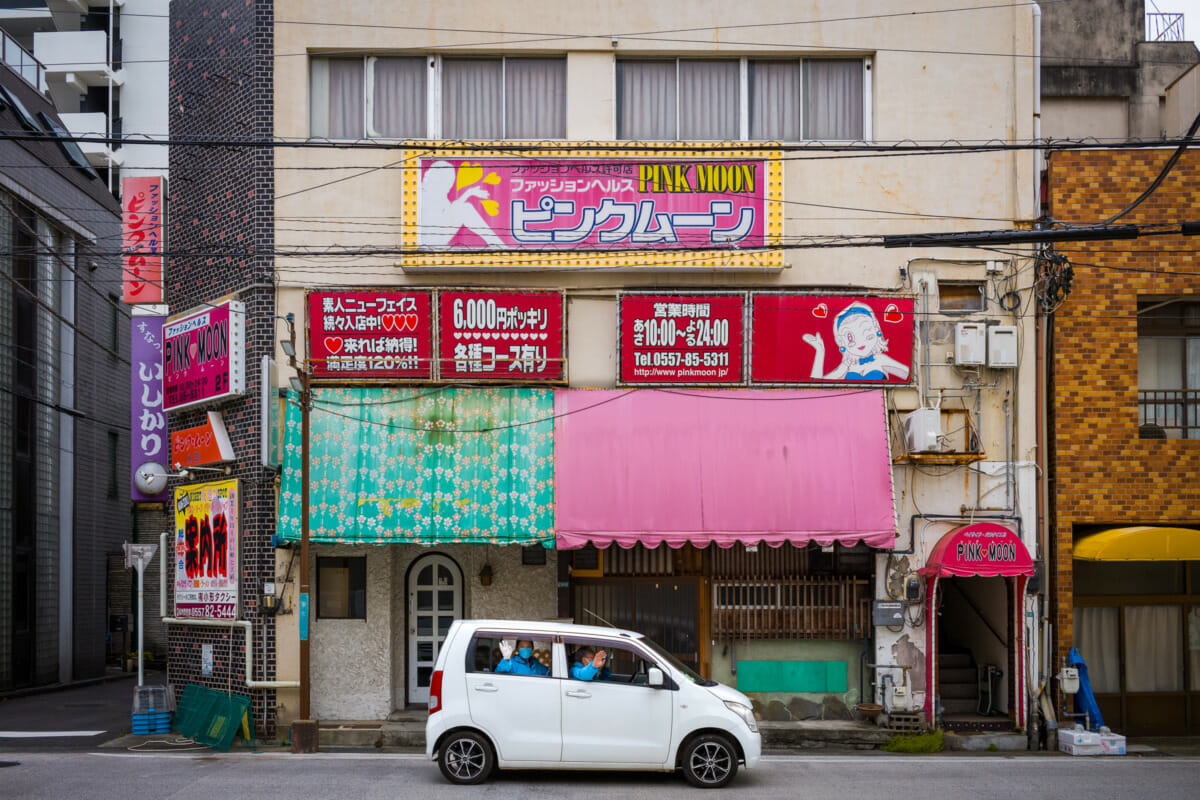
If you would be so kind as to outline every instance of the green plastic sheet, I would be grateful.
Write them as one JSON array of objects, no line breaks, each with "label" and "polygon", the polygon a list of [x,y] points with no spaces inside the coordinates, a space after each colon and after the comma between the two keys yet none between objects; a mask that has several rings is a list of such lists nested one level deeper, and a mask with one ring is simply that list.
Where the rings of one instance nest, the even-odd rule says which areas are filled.
[{"label": "green plastic sheet", "polygon": [[[554,391],[540,388],[314,388],[310,425],[310,541],[330,543],[413,544],[483,543],[554,546]],[[283,540],[298,541],[300,537],[301,411],[295,393],[289,393],[285,422],[283,467],[278,532]]]}]

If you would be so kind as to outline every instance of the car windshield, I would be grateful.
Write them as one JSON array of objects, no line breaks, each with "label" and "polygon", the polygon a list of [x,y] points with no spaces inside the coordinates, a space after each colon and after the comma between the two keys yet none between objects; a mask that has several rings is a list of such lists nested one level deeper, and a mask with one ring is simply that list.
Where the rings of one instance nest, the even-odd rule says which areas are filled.
[{"label": "car windshield", "polygon": [[716,681],[707,679],[699,675],[660,645],[648,637],[642,636],[640,641],[686,677],[690,681],[701,686],[711,686],[718,685]]}]

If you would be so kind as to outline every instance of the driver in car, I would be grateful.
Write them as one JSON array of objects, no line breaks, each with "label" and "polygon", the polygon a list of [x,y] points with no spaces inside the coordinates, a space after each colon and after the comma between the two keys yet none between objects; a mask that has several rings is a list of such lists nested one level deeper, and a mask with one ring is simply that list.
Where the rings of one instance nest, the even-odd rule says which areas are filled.
[{"label": "driver in car", "polygon": [[607,654],[604,650],[596,651],[593,647],[586,646],[578,649],[575,653],[575,662],[571,668],[570,673],[573,678],[584,681],[599,680],[609,680],[612,671],[606,666]]},{"label": "driver in car", "polygon": [[506,673],[518,675],[548,676],[551,671],[533,656],[532,640],[517,640],[516,656],[513,655],[513,643],[508,640],[502,640],[499,645],[503,658],[496,666],[495,673]]}]

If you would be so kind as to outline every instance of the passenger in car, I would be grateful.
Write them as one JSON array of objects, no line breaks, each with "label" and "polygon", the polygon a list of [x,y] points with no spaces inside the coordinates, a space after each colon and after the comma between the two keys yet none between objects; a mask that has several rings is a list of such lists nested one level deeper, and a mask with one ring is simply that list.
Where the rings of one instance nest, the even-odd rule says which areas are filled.
[{"label": "passenger in car", "polygon": [[551,671],[533,656],[532,640],[520,640],[516,641],[517,648],[515,657],[513,653],[513,644],[507,640],[502,640],[499,645],[503,659],[496,666],[495,673],[507,673],[517,675],[524,675],[547,676]]},{"label": "passenger in car", "polygon": [[607,654],[604,650],[597,651],[588,645],[576,650],[573,665],[570,671],[572,678],[585,681],[598,680],[609,680],[612,671],[606,666]]}]

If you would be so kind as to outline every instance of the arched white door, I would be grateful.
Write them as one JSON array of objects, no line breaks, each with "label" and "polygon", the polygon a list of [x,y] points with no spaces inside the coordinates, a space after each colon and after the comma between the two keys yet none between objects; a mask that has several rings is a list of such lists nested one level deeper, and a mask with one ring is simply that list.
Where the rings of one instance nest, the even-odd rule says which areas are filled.
[{"label": "arched white door", "polygon": [[431,554],[420,557],[409,571],[407,591],[408,613],[408,631],[407,668],[408,682],[407,701],[412,704],[428,703],[430,682],[436,660],[442,644],[453,621],[462,616],[462,574],[451,559],[443,555]]}]

